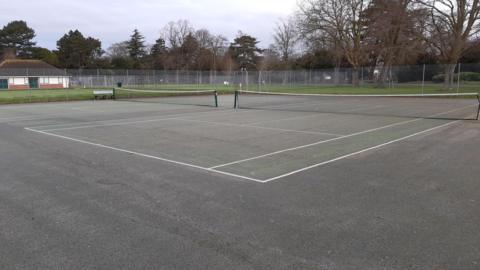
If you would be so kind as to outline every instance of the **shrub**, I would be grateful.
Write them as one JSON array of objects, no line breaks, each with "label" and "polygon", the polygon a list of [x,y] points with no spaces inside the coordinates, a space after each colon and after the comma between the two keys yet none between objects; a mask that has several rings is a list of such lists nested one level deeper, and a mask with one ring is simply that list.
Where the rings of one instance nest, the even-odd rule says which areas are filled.
[{"label": "shrub", "polygon": [[432,81],[437,82],[435,83],[439,83],[444,82],[445,78],[445,75],[443,74],[438,74],[432,77]]},{"label": "shrub", "polygon": [[[472,72],[464,72],[460,74],[460,80],[463,81],[480,81],[480,73]],[[432,80],[435,82],[439,83],[444,82],[445,76],[445,74],[438,74],[434,76],[433,75]],[[455,82],[458,81],[458,73],[455,73],[454,76],[454,80]]]}]

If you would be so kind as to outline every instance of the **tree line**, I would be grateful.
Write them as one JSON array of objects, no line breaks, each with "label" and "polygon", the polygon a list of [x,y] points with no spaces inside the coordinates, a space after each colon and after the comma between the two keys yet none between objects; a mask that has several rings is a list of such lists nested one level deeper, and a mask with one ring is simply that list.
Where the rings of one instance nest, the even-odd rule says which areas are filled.
[{"label": "tree line", "polygon": [[478,26],[480,6],[479,0],[304,0],[299,3],[299,10],[296,21],[299,32],[308,42],[308,46],[313,49],[320,48],[325,48],[332,52],[335,60],[335,66],[340,67],[344,61],[353,69],[353,84],[358,86],[358,69],[363,66],[371,66],[379,68],[378,82],[381,87],[387,78],[387,71],[394,65],[416,64],[423,63],[436,63],[443,64],[445,68],[445,87],[450,88],[453,83],[454,71],[457,63],[464,57],[468,57],[467,52],[478,51],[478,42],[477,35],[480,29]]},{"label": "tree line", "polygon": [[343,67],[352,68],[352,84],[359,85],[358,70],[364,66],[375,67],[378,85],[382,86],[388,78],[388,71],[396,65],[440,64],[444,66],[445,87],[450,88],[453,83],[456,64],[460,62],[472,63],[480,61],[480,40],[477,36],[480,30],[479,24],[480,0],[300,0],[296,12],[289,17],[280,20],[272,31],[273,43],[267,48],[259,48],[258,38],[241,32],[230,43],[224,36],[212,34],[208,29],[196,29],[186,20],[170,22],[161,29],[161,34],[153,44],[147,44],[144,37],[139,29],[133,30],[131,36],[120,42],[113,44],[104,50],[99,39],[85,36],[78,30],[71,30],[58,40],[56,49],[52,51],[36,46],[34,41],[35,31],[23,21],[12,21],[0,30],[0,48],[16,48],[18,57],[41,59],[53,65],[64,68],[154,69],[177,70],[236,70],[241,69],[256,70],[309,69],[331,68],[338,70]]},{"label": "tree line", "polygon": [[259,42],[255,37],[239,32],[238,36],[229,44],[224,36],[211,34],[209,30],[205,29],[195,30],[187,20],[180,20],[176,22],[170,22],[162,29],[160,37],[152,44],[147,44],[143,35],[138,29],[134,29],[130,37],[124,41],[113,44],[104,50],[100,39],[85,36],[78,30],[72,30],[62,36],[57,42],[57,49],[51,50],[36,46],[36,42],[33,41],[36,35],[34,29],[30,28],[25,21],[12,21],[0,29],[0,50],[7,48],[14,48],[18,58],[29,59],[39,59],[60,68],[77,69],[102,68],[109,69],[155,69],[178,70],[236,70],[241,68],[256,69],[261,67],[263,50],[258,47]]}]

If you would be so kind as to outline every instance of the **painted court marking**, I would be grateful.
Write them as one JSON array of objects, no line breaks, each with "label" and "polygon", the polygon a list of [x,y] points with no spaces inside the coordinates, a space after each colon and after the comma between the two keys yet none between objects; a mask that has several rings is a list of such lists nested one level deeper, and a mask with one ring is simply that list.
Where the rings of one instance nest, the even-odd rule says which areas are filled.
[{"label": "painted court marking", "polygon": [[308,131],[300,130],[284,129],[280,128],[266,127],[259,126],[248,124],[238,124],[219,122],[212,121],[194,120],[178,118],[177,120],[184,121],[200,123],[205,123],[210,124],[227,126],[244,127],[248,127],[260,129],[279,131],[285,132],[296,133],[310,134],[319,135],[336,136],[334,137],[343,136],[345,135],[340,134],[329,133],[323,132]]},{"label": "painted court marking", "polygon": [[161,118],[144,120],[132,121],[121,122],[115,123],[111,123],[92,125],[88,125],[72,127],[66,127],[51,129],[46,129],[41,131],[55,131],[74,130],[99,127],[116,126],[145,123],[154,122],[166,121],[171,120],[175,120],[188,122],[203,123],[209,124],[226,126],[247,127],[261,129],[278,131],[294,133],[299,133],[317,135],[324,135],[337,137],[340,136],[344,136],[341,134],[336,134],[323,132],[307,131],[286,129],[266,127],[256,126],[245,124],[238,124],[228,123],[209,121],[186,119],[178,117],[173,117],[169,118]]},{"label": "painted court marking", "polygon": [[[425,118],[421,118],[399,122],[384,126],[363,131],[347,135],[337,135],[338,137],[292,148],[285,149],[262,155],[232,162],[215,166],[209,168],[187,163],[164,158],[124,149],[70,137],[52,133],[49,131],[75,129],[97,127],[115,125],[124,125],[147,122],[161,121],[173,119],[178,120],[218,124],[222,125],[227,123],[193,120],[179,118],[179,116],[184,116],[201,113],[209,113],[214,111],[191,112],[182,114],[171,114],[178,117],[173,117],[123,122],[71,127],[45,130],[37,130],[38,127],[32,128],[25,128],[26,130],[37,133],[75,142],[125,153],[141,157],[153,159],[206,171],[213,173],[224,175],[260,183],[266,183],[308,170],[317,167],[328,164],[350,157],[369,151],[373,150],[420,135],[455,124],[462,120],[453,121],[422,131],[375,146],[329,160],[290,172],[278,176],[263,180],[218,170],[219,168],[278,154],[283,153],[342,139],[380,130],[391,127],[423,120]],[[433,117],[468,108],[474,106],[472,105],[429,116]],[[246,124],[227,124],[229,125],[253,127],[258,128],[263,128]],[[296,130],[284,130],[282,131],[303,132]],[[243,111],[247,113],[252,111]],[[274,129],[280,131],[281,129]]]},{"label": "painted court marking", "polygon": [[[160,118],[141,120],[119,122],[90,125],[86,125],[69,127],[64,127],[49,129],[41,129],[47,132],[51,131],[74,130],[99,127],[116,126],[135,124],[155,122],[174,120],[190,122],[201,123],[226,126],[247,127],[268,130],[280,131],[284,132],[297,133],[317,135],[324,135],[337,137],[340,136],[344,136],[344,134],[338,134],[332,133],[311,131],[297,130],[268,127],[265,127],[247,124],[239,124],[220,122],[200,120],[191,119],[187,119],[179,117],[168,117],[166,118]],[[208,113],[206,112],[201,112],[197,113],[191,113],[172,115],[173,116],[188,116],[194,114],[196,115],[200,113]],[[243,112],[249,112],[248,110]],[[39,127],[35,127],[36,130]]]},{"label": "painted court marking", "polygon": [[[416,118],[418,119],[409,120],[395,123],[388,125],[375,128],[346,135],[326,140],[319,141],[314,143],[308,144],[286,149],[281,150],[249,158],[231,162],[211,167],[212,169],[216,169],[253,160],[275,155],[287,152],[305,148],[343,139],[353,137],[359,135],[392,127],[402,125],[419,121],[424,120],[424,118]],[[433,117],[457,111],[466,109],[467,108],[472,107],[472,105],[468,106],[429,116],[429,117]]]},{"label": "painted court marking", "polygon": [[280,154],[286,152],[297,150],[326,143],[343,139],[363,134],[384,129],[413,122],[419,121],[421,119],[417,119],[413,120],[410,120],[396,123],[384,126],[363,131],[355,133],[334,138],[326,140],[319,141],[314,143],[303,145],[291,148],[280,150],[262,155],[240,160],[218,165],[210,168],[215,169],[228,166],[245,162],[266,157],[275,155]]},{"label": "painted court marking", "polygon": [[347,158],[367,152],[398,142],[420,135],[439,129],[455,124],[462,120],[457,120],[459,121],[454,121],[438,126],[419,132],[397,139],[375,146],[342,156],[323,162],[319,163],[297,170],[262,181],[265,183],[269,182],[299,173],[305,171],[321,166],[328,164]]},{"label": "painted court marking", "polygon": [[331,163],[369,151],[376,149],[423,134],[460,122],[461,120],[450,122],[419,132],[397,139],[372,147],[368,148],[346,155],[297,170],[278,176],[263,180],[227,172],[215,169],[215,167],[208,168],[188,163],[173,160],[151,155],[146,154],[129,150],[83,140],[65,136],[43,131],[37,130],[30,128],[24,128],[27,130],[33,132],[58,138],[68,140],[93,146],[130,154],[141,157],[153,159],[184,166],[202,170],[214,173],[228,176],[260,183],[266,183],[283,178],[317,167]]},{"label": "painted court marking", "polygon": [[[372,147],[365,149],[346,155],[327,161],[320,163],[294,171],[278,176],[264,180],[254,178],[246,176],[231,173],[215,169],[215,167],[208,168],[188,163],[173,160],[124,149],[106,145],[87,141],[43,131],[37,130],[30,128],[24,128],[27,130],[33,132],[58,138],[68,140],[93,146],[130,154],[141,157],[153,159],[184,166],[202,170],[214,173],[228,176],[260,183],[267,183],[282,178],[301,172],[337,161],[372,150],[380,148],[384,146],[405,140],[415,136],[423,134],[460,122],[461,120],[454,121],[444,124],[394,140]],[[396,123],[399,125],[402,123]]]},{"label": "painted court marking", "polygon": [[[318,112],[317,113],[304,115],[298,116],[290,117],[279,119],[272,120],[260,121],[248,123],[246,124],[254,126],[267,123],[281,122],[285,121],[309,118],[321,115],[331,115],[335,113],[320,112],[322,113]],[[367,108],[359,108],[346,111],[344,113],[359,111],[366,109],[374,109],[382,107],[386,107],[383,105],[379,105],[375,106],[370,106]],[[399,117],[397,118],[401,118],[403,117]],[[268,109],[265,110],[268,111]]]},{"label": "painted court marking", "polygon": [[196,165],[164,158],[137,152],[115,147],[110,146],[102,144],[90,142],[88,141],[74,138],[60,135],[48,132],[37,130],[30,128],[25,128],[26,130],[37,133],[63,139],[85,144],[93,146],[112,150],[130,154],[142,157],[153,159],[175,164],[184,166],[203,170],[219,174],[230,176],[252,181],[263,183],[264,181],[240,175],[230,173],[204,167]]},{"label": "painted court marking", "polygon": [[[143,119],[147,117],[143,117],[124,119],[111,120],[95,121],[87,122],[72,124],[61,124],[41,126],[30,127],[30,128],[39,129],[46,131],[66,130],[88,128],[107,126],[124,125],[138,123],[151,122],[167,120],[176,119],[180,116],[185,116],[203,114],[209,113],[218,112],[217,108],[216,110],[203,111],[197,111],[185,113],[166,115],[170,117],[155,118],[151,119]],[[138,119],[140,120],[128,121],[133,119]],[[59,127],[57,128],[49,129],[52,127]],[[148,118],[150,118],[153,116],[149,116]],[[227,110],[224,111],[227,112]]]}]

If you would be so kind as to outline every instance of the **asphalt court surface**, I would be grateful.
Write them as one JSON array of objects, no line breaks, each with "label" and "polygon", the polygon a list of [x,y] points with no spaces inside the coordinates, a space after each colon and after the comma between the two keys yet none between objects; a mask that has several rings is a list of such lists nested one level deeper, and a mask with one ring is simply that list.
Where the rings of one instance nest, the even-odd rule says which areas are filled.
[{"label": "asphalt court surface", "polygon": [[[480,188],[480,121],[372,115],[363,115],[357,112],[331,113],[295,111],[232,109],[233,96],[220,96],[220,108],[167,104],[105,101],[10,105],[0,106],[0,171],[0,242],[0,268],[9,269],[350,269],[477,269],[479,264]],[[446,105],[431,114],[457,109]],[[355,110],[372,110],[371,104],[364,108],[356,105]]]},{"label": "asphalt court surface", "polygon": [[[85,117],[97,118],[96,113],[118,117],[115,113],[121,111],[120,116],[130,109],[133,114],[147,113],[156,106],[165,109],[166,113],[156,116],[116,119],[75,123],[69,119],[62,123],[35,125],[27,127],[29,131],[70,141],[132,154],[197,168],[207,171],[259,182],[268,182],[325,164],[407,138],[447,126],[455,122],[449,119],[414,118],[387,116],[366,116],[357,113],[362,110],[371,111],[373,105],[365,103],[363,108],[357,105],[354,114],[349,105],[344,109],[346,113],[336,114],[270,110],[232,110],[226,107],[215,109],[204,108],[190,113],[188,110],[196,110],[190,106],[166,104],[130,104],[110,102],[111,109],[108,113],[102,108],[93,107],[91,112],[88,107],[65,107],[65,109],[83,112]],[[230,97],[223,96],[220,103],[228,106]],[[447,107],[436,113],[464,109]],[[46,107],[45,113],[53,113],[55,109]],[[180,112],[182,107],[186,108],[186,112]],[[474,107],[470,106],[469,111],[473,112]],[[67,115],[60,111],[57,115]]]}]

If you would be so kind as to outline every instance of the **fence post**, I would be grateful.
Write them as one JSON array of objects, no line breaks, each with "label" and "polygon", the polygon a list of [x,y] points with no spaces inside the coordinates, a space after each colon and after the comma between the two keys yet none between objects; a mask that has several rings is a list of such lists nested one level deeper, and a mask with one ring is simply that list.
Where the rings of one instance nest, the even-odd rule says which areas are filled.
[{"label": "fence post", "polygon": [[363,86],[364,84],[364,68],[362,64],[361,71],[361,80],[360,85]]},{"label": "fence post", "polygon": [[260,79],[262,72],[260,69],[258,72],[258,76],[257,83],[258,87],[257,91],[259,92],[261,91],[260,88],[261,90],[260,86],[261,88],[260,84],[261,78]]},{"label": "fence post", "polygon": [[424,65],[423,63],[423,67],[422,80],[422,89],[421,87],[422,91],[422,95],[424,95],[425,78],[426,67],[425,63]]},{"label": "fence post", "polygon": [[155,89],[157,88],[157,84],[156,71],[154,68],[152,71],[153,80],[153,84]]},{"label": "fence post", "polygon": [[29,102],[32,102],[32,90],[30,86],[30,83],[28,77],[30,74],[29,75],[29,70],[30,69],[26,68],[27,82],[29,84],[28,88]]},{"label": "fence post", "polygon": [[458,63],[458,71],[457,86],[457,93],[461,92],[460,91],[460,87],[461,71],[461,63]]},{"label": "fence post", "polygon": [[389,80],[391,83],[391,88],[394,88],[394,82],[392,76],[392,68],[390,65],[389,70],[389,79],[391,80]]}]

